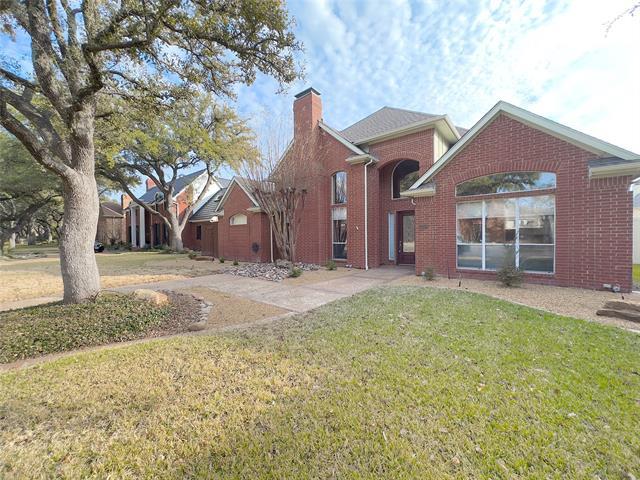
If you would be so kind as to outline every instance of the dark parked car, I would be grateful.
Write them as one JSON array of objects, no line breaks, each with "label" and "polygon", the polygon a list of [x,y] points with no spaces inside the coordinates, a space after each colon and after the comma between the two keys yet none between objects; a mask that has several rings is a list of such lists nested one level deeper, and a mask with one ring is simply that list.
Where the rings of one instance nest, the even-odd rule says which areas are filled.
[{"label": "dark parked car", "polygon": [[95,241],[94,244],[94,252],[97,253],[103,252],[105,247],[104,246],[101,242]]}]

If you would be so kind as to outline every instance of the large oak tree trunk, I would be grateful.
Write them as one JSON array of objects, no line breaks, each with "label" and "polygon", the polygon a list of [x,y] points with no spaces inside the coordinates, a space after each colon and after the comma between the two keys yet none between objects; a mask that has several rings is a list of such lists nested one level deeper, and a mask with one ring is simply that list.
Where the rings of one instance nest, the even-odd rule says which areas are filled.
[{"label": "large oak tree trunk", "polygon": [[95,178],[93,107],[88,107],[84,110],[76,113],[72,127],[71,152],[76,174],[69,178],[65,179],[63,196],[64,204],[63,225],[60,234],[60,252],[61,268],[64,287],[63,303],[81,303],[92,299],[100,292],[100,279],[94,251],[94,243],[96,235],[99,212],[99,201],[97,185]]},{"label": "large oak tree trunk", "polygon": [[82,175],[72,188],[65,184],[63,197],[64,201],[64,211],[63,224],[60,234],[60,250],[61,268],[64,287],[64,303],[78,303],[90,300],[100,292],[100,280],[94,250],[94,242],[96,234],[99,209],[97,186],[94,177]]},{"label": "large oak tree trunk", "polygon": [[171,218],[169,232],[170,237],[169,240],[171,249],[179,252],[184,250],[182,235],[182,229],[179,224],[177,219]]}]

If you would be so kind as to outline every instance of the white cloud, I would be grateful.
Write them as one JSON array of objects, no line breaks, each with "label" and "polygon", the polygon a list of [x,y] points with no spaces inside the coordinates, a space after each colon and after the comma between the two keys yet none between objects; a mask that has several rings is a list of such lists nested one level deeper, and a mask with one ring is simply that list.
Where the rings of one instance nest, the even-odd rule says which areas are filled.
[{"label": "white cloud", "polygon": [[637,53],[640,36],[640,20],[637,16],[620,19],[607,36],[605,23],[630,6],[629,0],[524,2],[491,0],[411,3],[407,0],[355,2],[333,0],[292,2],[289,7],[297,22],[297,36],[305,43],[306,79],[291,87],[287,95],[274,95],[277,85],[261,76],[254,86],[239,88],[239,108],[247,116],[266,109],[278,117],[290,111],[293,94],[311,84],[323,93],[325,119],[337,128],[343,128],[383,106],[388,105],[436,113],[449,113],[458,125],[469,127],[499,100],[506,100],[610,142],[640,152],[640,58]]}]

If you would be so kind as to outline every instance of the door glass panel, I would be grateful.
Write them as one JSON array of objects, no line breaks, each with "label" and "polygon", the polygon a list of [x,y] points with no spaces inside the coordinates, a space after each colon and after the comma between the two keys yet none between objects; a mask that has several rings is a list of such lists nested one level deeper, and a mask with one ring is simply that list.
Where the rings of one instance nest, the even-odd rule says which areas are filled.
[{"label": "door glass panel", "polygon": [[415,253],[415,215],[406,215],[402,217],[402,231],[403,235],[402,243],[403,253]]}]

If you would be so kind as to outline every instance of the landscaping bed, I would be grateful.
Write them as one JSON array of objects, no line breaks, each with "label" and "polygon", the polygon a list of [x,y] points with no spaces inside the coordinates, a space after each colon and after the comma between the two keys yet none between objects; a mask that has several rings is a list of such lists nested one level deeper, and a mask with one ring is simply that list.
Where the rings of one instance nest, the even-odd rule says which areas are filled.
[{"label": "landscaping bed", "polygon": [[242,332],[173,339],[78,355],[0,376],[0,478],[403,478],[440,479],[451,478],[536,479],[540,478],[631,479],[640,471],[640,438],[637,431],[640,409],[640,336],[623,330],[556,315],[473,293],[417,287],[375,289],[325,306],[313,312]]},{"label": "landscaping bed", "polygon": [[114,342],[118,342],[182,331],[192,322],[199,320],[200,302],[191,296],[166,292],[170,301],[168,305],[159,306],[137,300],[132,295],[102,294],[93,302],[76,305],[50,304],[10,311],[0,312],[0,364],[43,355]]},{"label": "landscaping bed", "polygon": [[[292,270],[290,265],[267,263],[243,263],[241,265],[226,267],[219,272],[223,273],[251,278],[256,278],[278,282],[290,277]],[[307,271],[314,271],[321,268],[317,265],[297,262],[292,266],[298,269],[302,272]]]}]

